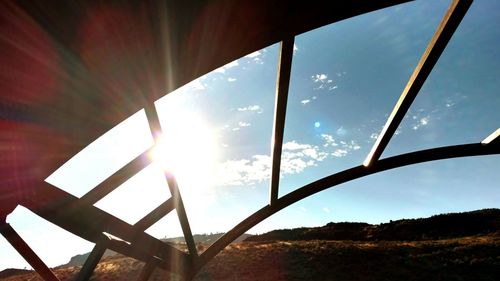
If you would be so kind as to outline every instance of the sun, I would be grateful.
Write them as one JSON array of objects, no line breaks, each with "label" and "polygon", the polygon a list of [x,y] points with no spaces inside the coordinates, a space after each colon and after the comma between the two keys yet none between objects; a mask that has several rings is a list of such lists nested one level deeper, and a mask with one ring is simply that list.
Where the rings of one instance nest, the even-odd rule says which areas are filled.
[{"label": "sun", "polygon": [[210,125],[203,119],[193,112],[189,112],[176,109],[175,111],[171,110],[162,116],[162,128],[163,134],[157,138],[155,146],[150,156],[154,164],[158,165],[165,171],[173,174],[177,181],[183,197],[187,199],[193,200],[201,195],[213,186],[215,173],[217,162],[217,148],[216,135]]}]

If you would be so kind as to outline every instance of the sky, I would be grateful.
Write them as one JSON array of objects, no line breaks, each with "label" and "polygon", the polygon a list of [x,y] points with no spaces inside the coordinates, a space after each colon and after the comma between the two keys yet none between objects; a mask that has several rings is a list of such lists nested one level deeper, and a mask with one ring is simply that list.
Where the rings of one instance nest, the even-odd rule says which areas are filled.
[{"label": "sky", "polygon": [[[151,156],[154,162],[94,205],[132,225],[170,196],[163,174],[164,168],[172,171],[177,179],[193,233],[225,232],[268,203],[271,162],[271,142],[279,45],[275,44],[247,55],[191,82],[155,102],[164,133],[159,145]],[[310,182],[362,163],[369,152],[446,10],[450,1],[416,1],[335,23],[297,36],[295,42],[283,146],[279,196],[284,195]],[[437,161],[391,170],[337,186],[295,203],[251,229],[248,233],[262,233],[274,229],[324,225],[329,222],[356,221],[376,224],[398,219],[425,217],[442,213],[469,211],[484,208],[500,208],[500,157],[496,155]],[[382,158],[408,152],[440,146],[479,142],[500,127],[500,67],[500,1],[480,0],[474,2],[383,154]],[[93,142],[47,178],[47,182],[76,196],[80,197],[154,144],[145,115],[142,109]],[[72,256],[90,251],[93,244],[67,232],[20,206],[6,219],[50,267],[67,263]],[[172,212],[145,232],[159,238],[182,235],[176,214]],[[1,236],[0,241],[0,270],[11,267],[31,268]]]}]

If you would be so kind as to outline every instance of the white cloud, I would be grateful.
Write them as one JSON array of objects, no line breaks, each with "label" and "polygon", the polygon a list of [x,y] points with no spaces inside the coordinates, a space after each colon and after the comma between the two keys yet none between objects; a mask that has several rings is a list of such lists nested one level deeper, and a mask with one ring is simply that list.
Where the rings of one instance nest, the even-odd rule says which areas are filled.
[{"label": "white cloud", "polygon": [[282,145],[282,150],[299,150],[306,149],[312,147],[308,144],[302,144],[298,143],[295,140],[287,142]]},{"label": "white cloud", "polygon": [[302,100],[301,103],[304,105],[308,104],[310,101],[309,99],[304,99],[306,100]]},{"label": "white cloud", "polygon": [[[271,170],[271,157],[267,155],[255,155],[250,158],[252,159],[230,160],[219,165],[218,174],[219,184],[228,186],[235,185],[254,185],[270,178]],[[317,163],[323,161],[329,154],[320,150],[319,147],[308,144],[302,144],[295,141],[291,141],[283,144],[282,148],[281,167],[281,176],[300,173],[309,167],[317,165]]]},{"label": "white cloud", "polygon": [[335,157],[339,157],[338,158],[346,156],[348,153],[349,152],[345,149],[336,149],[331,155]]},{"label": "white cloud", "polygon": [[294,174],[302,172],[306,168],[310,166],[315,166],[319,162],[323,161],[329,155],[325,152],[320,151],[318,147],[308,144],[300,144],[295,141],[291,141],[283,144],[282,149],[281,170],[282,174]]},{"label": "white cloud", "polygon": [[235,67],[239,65],[238,60],[235,60],[213,71],[215,72],[224,74],[228,69]]},{"label": "white cloud", "polygon": [[233,82],[237,80],[236,78],[230,77],[226,80],[229,82]]},{"label": "white cloud", "polygon": [[378,133],[373,133],[370,135],[370,139],[374,139],[374,140],[378,138]]},{"label": "white cloud", "polygon": [[250,58],[254,58],[260,56],[262,53],[260,51],[256,51],[256,52],[251,53],[245,56],[245,57]]},{"label": "white cloud", "polygon": [[323,134],[321,135],[322,139],[326,142],[322,145],[325,147],[334,146],[338,146],[338,144],[333,137],[333,136],[327,134]]},{"label": "white cloud", "polygon": [[204,90],[206,89],[206,85],[202,83],[200,78],[198,78],[188,83],[186,86],[190,87],[195,90]]},{"label": "white cloud", "polygon": [[260,65],[264,64],[264,62],[260,57],[256,57],[252,60],[257,64],[261,64]]},{"label": "white cloud", "polygon": [[[413,131],[414,130],[418,130],[420,127],[428,125],[430,120],[430,116],[425,116],[427,117],[420,118],[417,123],[412,126]],[[419,118],[413,118],[414,120]],[[412,117],[417,117],[415,116],[414,116]]]},{"label": "white cloud", "polygon": [[241,127],[247,127],[251,126],[251,124],[246,122],[240,122],[237,124]]},{"label": "white cloud", "polygon": [[325,74],[317,74],[312,76],[311,77],[313,81],[313,82],[318,83],[325,83],[327,78],[329,77]]},{"label": "white cloud", "polygon": [[293,54],[296,54],[299,50],[298,46],[294,43],[293,50]]},{"label": "white cloud", "polygon": [[337,89],[339,87],[336,85],[332,85],[330,86],[328,85],[333,83],[333,81],[332,79],[328,79],[328,75],[326,74],[316,74],[311,76],[313,82],[319,85],[313,89],[317,90],[322,89],[326,89],[330,91]]},{"label": "white cloud", "polygon": [[306,212],[307,210],[305,207],[301,206],[299,208],[301,211]]},{"label": "white cloud", "polygon": [[220,164],[218,168],[218,176],[217,176],[220,185],[233,186],[247,184],[252,185],[263,181],[269,179],[271,171],[271,158],[267,155],[254,155],[250,160],[246,159],[236,160],[230,160]]},{"label": "white cloud", "polygon": [[259,113],[262,113],[262,110],[260,106],[258,105],[250,105],[246,107],[237,108],[238,111],[243,112],[247,111],[251,111]]},{"label": "white cloud", "polygon": [[333,136],[326,134],[322,134],[321,136],[324,141],[323,147],[336,147],[336,148],[331,154],[332,156],[337,157],[342,157],[346,156],[349,152],[361,149],[361,147],[357,142],[353,140],[347,141],[343,141],[337,142],[333,137]]},{"label": "white cloud", "polygon": [[325,213],[329,213],[332,211],[327,207],[323,207],[322,209]]},{"label": "white cloud", "polygon": [[[328,158],[329,155],[340,158],[346,156],[352,151],[362,149],[354,140],[337,142],[331,135],[323,134],[321,136],[324,142],[322,146],[318,146],[304,143],[300,143],[294,140],[286,142],[282,145],[281,166],[280,165],[281,176],[298,174],[310,167],[316,166],[321,162]],[[253,155],[250,159],[230,160],[220,164],[218,168],[218,173],[219,185],[225,186],[246,185],[254,185],[270,178],[271,170],[271,157],[268,155]],[[249,123],[239,122],[240,127],[233,128],[233,130],[245,127]],[[328,151],[323,148],[332,147],[333,151]]]},{"label": "white cloud", "polygon": [[354,140],[351,140],[346,147],[351,150],[357,150],[361,149],[361,146],[357,144]]}]

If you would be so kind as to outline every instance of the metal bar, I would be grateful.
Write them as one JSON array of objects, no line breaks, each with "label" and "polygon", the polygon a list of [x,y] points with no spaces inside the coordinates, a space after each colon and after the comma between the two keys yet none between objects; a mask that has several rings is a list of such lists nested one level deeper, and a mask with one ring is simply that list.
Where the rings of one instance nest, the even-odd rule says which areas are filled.
[{"label": "metal bar", "polygon": [[481,144],[486,145],[492,144],[500,142],[500,128],[497,129],[497,130],[492,133],[482,141],[481,140]]},{"label": "metal bar", "polygon": [[283,139],[286,115],[287,102],[293,55],[294,37],[292,36],[282,40],[280,47],[280,54],[278,68],[278,75],[276,85],[276,91],[273,134],[272,139],[272,164],[270,188],[270,205],[272,206],[278,198],[279,189],[280,169]]},{"label": "metal bar", "polygon": [[138,231],[144,231],[173,210],[175,207],[174,201],[172,197],[171,197],[140,220],[134,224],[134,228]]},{"label": "metal bar", "polygon": [[155,266],[153,263],[146,263],[142,269],[137,281],[148,281],[151,275],[154,271],[156,267]]},{"label": "metal bar", "polygon": [[[40,184],[39,191],[43,191],[43,194],[39,194],[33,198],[38,200],[28,200],[21,204],[26,207],[46,220],[55,224],[74,234],[79,236],[89,241],[98,242],[103,232],[107,232],[124,240],[128,241],[133,245],[138,245],[137,249],[119,248],[112,243],[109,243],[109,249],[132,257],[145,262],[149,261],[151,256],[156,256],[165,261],[162,265],[162,268],[173,270],[179,265],[181,267],[190,262],[188,255],[172,246],[157,239],[143,232],[138,232],[130,225],[93,206],[85,206],[76,208],[78,202],[78,198],[45,182]],[[51,198],[50,202],[43,198]],[[125,253],[124,249],[130,252]]]},{"label": "metal bar", "polygon": [[75,281],[85,281],[89,280],[107,248],[108,243],[110,239],[103,234],[101,241],[97,242],[85,262],[75,279]]},{"label": "metal bar", "polygon": [[156,142],[158,138],[162,135],[163,131],[162,130],[161,125],[157,111],[154,103],[150,103],[152,104],[148,104],[144,107],[149,126],[150,126],[150,130],[153,137],[155,141]]},{"label": "metal bar", "polygon": [[150,149],[137,157],[112,175],[97,186],[81,197],[79,204],[86,205],[93,205],[118,187],[147,166],[151,161],[148,156],[150,153]]},{"label": "metal bar", "polygon": [[[169,189],[170,189],[171,195],[174,199],[174,203],[184,236],[190,255],[192,264],[196,263],[197,258],[198,256],[197,252],[196,247],[184,206],[183,202],[177,183],[174,177],[170,174],[166,172],[165,175]],[[151,132],[156,142],[161,135],[162,131],[161,125],[158,114],[155,107],[154,103],[152,103],[144,108],[145,110]]]},{"label": "metal bar", "polygon": [[29,246],[19,235],[8,223],[2,222],[0,226],[0,231],[6,239],[16,250],[35,270],[45,281],[60,281],[51,270],[37,255]]},{"label": "metal bar", "polygon": [[196,247],[187,216],[183,203],[183,201],[176,181],[174,177],[170,173],[165,173],[169,188],[175,202],[175,205],[185,240],[187,246],[190,254],[193,258],[193,262],[196,262],[195,257],[198,256]]},{"label": "metal bar", "polygon": [[277,201],[274,207],[267,205],[245,219],[211,245],[206,251],[201,254],[196,269],[197,271],[228,245],[251,228],[275,213],[303,199],[326,189],[334,187],[340,184],[366,176],[384,171],[409,165],[432,161],[452,158],[487,155],[500,154],[500,143],[487,145],[477,144],[470,144],[442,147],[403,154],[380,160],[368,168],[362,165],[328,176],[306,185],[284,196]]},{"label": "metal bar", "polygon": [[409,80],[403,92],[388,119],[383,129],[363,164],[366,168],[379,159],[405,115],[433,68],[466,13],[473,0],[454,0],[450,6],[446,14],[443,18],[438,28],[426,49],[422,57]]}]

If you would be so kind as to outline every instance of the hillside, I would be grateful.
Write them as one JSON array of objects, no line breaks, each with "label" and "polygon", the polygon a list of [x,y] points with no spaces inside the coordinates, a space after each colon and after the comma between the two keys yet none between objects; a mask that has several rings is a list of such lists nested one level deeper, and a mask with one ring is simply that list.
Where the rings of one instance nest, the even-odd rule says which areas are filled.
[{"label": "hillside", "polygon": [[[500,248],[499,209],[490,209],[466,213],[440,215],[425,219],[401,220],[379,225],[371,225],[363,223],[332,223],[316,228],[303,228],[273,231],[248,238],[243,242],[231,244],[204,267],[194,280],[365,280],[496,280],[500,273]],[[92,280],[136,280],[144,263],[119,255],[103,258],[96,269]],[[80,267],[70,266],[55,269],[56,275],[62,280],[73,280]],[[8,281],[33,280],[41,280],[34,272],[17,274],[0,279]],[[149,280],[178,280],[176,277],[157,268]]]},{"label": "hillside", "polygon": [[[194,242],[197,244],[200,244],[204,246],[209,246],[222,236],[225,234],[223,233],[216,233],[214,234],[197,234],[193,235]],[[176,237],[174,238],[169,238],[163,239],[161,240],[167,242],[172,243],[185,243],[185,241],[184,237]],[[252,236],[248,234],[244,234],[237,238],[234,242],[236,243],[241,242],[250,236]]]},{"label": "hillside", "polygon": [[329,223],[322,227],[288,229],[276,230],[266,233],[249,237],[245,240],[250,242],[275,241],[320,240],[346,240],[369,241],[413,241],[434,240],[454,238],[483,234],[487,234],[494,233],[500,230],[500,209],[486,209],[470,212],[444,214],[433,216],[429,218],[411,219],[404,219],[378,225],[373,225],[365,223],[351,223],[347,222],[337,223]]}]

